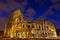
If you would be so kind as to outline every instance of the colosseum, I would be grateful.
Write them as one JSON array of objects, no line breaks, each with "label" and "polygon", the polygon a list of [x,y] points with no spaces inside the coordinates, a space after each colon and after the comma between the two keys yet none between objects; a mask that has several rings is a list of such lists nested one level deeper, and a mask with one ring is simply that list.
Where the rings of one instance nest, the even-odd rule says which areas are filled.
[{"label": "colosseum", "polygon": [[17,9],[15,10],[9,15],[6,25],[5,24],[4,35],[5,37],[16,38],[35,38],[48,37],[57,37],[56,32],[55,26],[52,22],[43,20],[41,19],[31,21],[33,20],[26,20],[23,15],[21,10],[19,9]]}]

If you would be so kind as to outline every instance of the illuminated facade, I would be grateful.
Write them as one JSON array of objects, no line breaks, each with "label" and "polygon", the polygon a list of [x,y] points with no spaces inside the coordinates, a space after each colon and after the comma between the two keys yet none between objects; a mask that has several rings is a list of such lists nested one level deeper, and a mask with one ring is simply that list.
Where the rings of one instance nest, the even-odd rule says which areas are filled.
[{"label": "illuminated facade", "polygon": [[10,14],[10,15],[6,24],[6,26],[4,32],[4,36],[8,37],[12,37],[16,38],[14,37],[23,38],[34,38],[47,37],[57,37],[55,28],[53,23],[51,22],[46,21],[39,19],[41,20],[35,20],[33,21],[24,19],[23,14],[22,14],[20,9],[18,9],[16,10]]}]

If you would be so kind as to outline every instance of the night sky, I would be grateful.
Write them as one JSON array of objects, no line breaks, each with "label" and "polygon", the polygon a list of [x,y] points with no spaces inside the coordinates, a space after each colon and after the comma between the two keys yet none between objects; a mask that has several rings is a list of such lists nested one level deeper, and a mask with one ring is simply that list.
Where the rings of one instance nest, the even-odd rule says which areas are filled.
[{"label": "night sky", "polygon": [[8,17],[11,12],[16,9],[19,8],[21,9],[23,14],[26,19],[31,18],[34,20],[37,20],[39,18],[43,18],[44,20],[48,20],[53,22],[55,25],[56,29],[60,29],[60,0],[0,0],[0,29],[3,30],[4,28]]}]

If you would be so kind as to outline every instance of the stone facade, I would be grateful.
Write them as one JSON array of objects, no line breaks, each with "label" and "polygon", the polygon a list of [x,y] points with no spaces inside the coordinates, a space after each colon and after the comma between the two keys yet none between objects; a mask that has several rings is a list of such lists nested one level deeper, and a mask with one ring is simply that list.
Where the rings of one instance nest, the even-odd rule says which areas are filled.
[{"label": "stone facade", "polygon": [[24,19],[24,18],[23,14],[22,14],[20,9],[18,9],[16,10],[10,14],[10,15],[6,24],[6,26],[4,32],[4,36],[8,37],[12,37],[16,38],[14,37],[21,38],[34,38],[47,37],[57,37],[56,32],[56,30],[54,24],[51,22],[42,20],[42,19],[31,21],[33,20],[28,20]]}]

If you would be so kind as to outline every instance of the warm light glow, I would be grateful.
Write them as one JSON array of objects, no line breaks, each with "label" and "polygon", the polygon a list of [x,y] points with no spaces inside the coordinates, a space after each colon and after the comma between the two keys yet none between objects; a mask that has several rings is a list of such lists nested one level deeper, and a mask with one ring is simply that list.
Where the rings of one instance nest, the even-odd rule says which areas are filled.
[{"label": "warm light glow", "polygon": [[35,30],[33,28],[31,31],[32,34],[35,34]]},{"label": "warm light glow", "polygon": [[23,38],[26,38],[26,32],[23,32]]},{"label": "warm light glow", "polygon": [[53,33],[54,32],[56,31],[54,29],[49,27],[49,31],[50,29]]},{"label": "warm light glow", "polygon": [[18,19],[17,17],[15,21],[16,21],[17,23]]},{"label": "warm light glow", "polygon": [[10,35],[11,39],[13,36],[14,35]]},{"label": "warm light glow", "polygon": [[[49,37],[49,35],[52,37],[54,36],[58,36],[56,35],[56,32],[54,28],[54,26],[50,26],[49,24],[46,23],[45,24],[43,24],[43,21],[38,21],[37,19],[36,21],[30,21],[29,19],[27,22],[24,18],[23,15],[19,9],[15,11],[11,14],[11,17],[9,17],[5,30],[4,30],[4,35],[7,34],[6,36],[8,35],[9,36],[12,38],[12,37],[19,37],[19,38],[31,38],[32,36],[33,38],[37,38],[37,37],[39,38],[44,36],[45,37],[44,35],[46,35],[47,37]],[[48,25],[48,28],[45,26]],[[43,33],[48,32],[46,34]],[[28,25],[30,26],[28,27]],[[41,27],[39,28],[39,26]],[[34,25],[32,26],[32,25]],[[45,29],[47,29],[45,30]],[[47,30],[49,30],[47,31]],[[13,14],[14,14],[14,15]],[[46,22],[46,21],[45,21]],[[10,23],[11,22],[11,23]],[[24,25],[24,26],[23,26]],[[53,28],[52,27],[53,27]],[[41,29],[41,30],[40,30]],[[49,33],[49,34],[48,33]],[[43,34],[44,34],[44,35]]]},{"label": "warm light glow", "polygon": [[56,31],[55,33],[54,31],[55,37],[57,37]]}]

